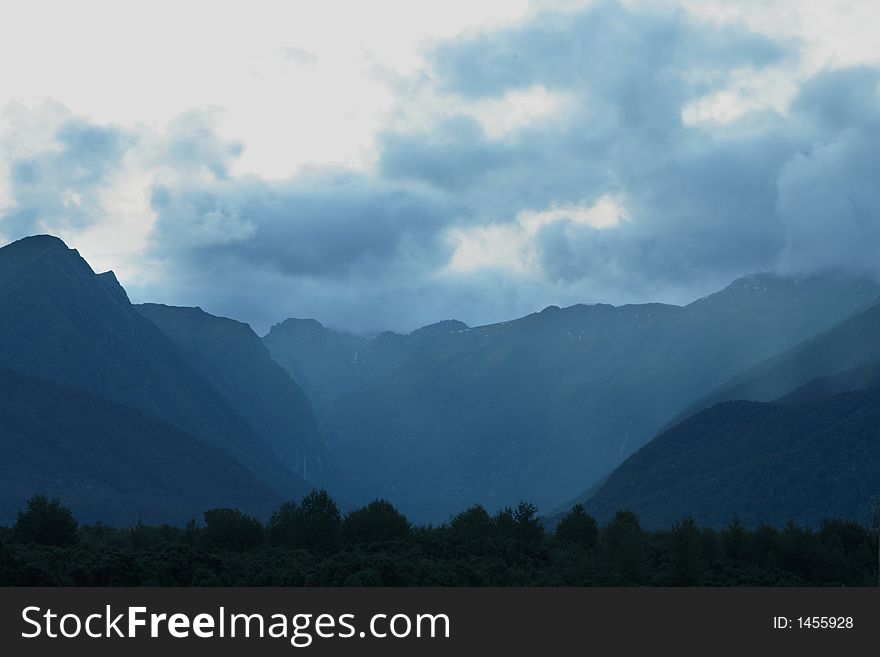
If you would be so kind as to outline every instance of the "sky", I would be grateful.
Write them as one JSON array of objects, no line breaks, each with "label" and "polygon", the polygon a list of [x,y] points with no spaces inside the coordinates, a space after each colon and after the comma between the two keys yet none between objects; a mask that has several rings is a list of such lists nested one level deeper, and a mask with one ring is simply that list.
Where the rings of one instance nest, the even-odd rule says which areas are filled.
[{"label": "sky", "polygon": [[56,233],[100,271],[114,269],[133,300],[193,306],[250,323],[260,333],[287,317],[313,317],[330,326],[366,333],[388,329],[403,331],[451,317],[475,325],[514,318],[553,304],[662,302],[687,303],[755,270],[797,275],[828,269],[880,271],[880,2],[827,0],[461,1],[339,0],[307,2],[34,2],[5,3],[0,26],[0,242],[38,233]]}]

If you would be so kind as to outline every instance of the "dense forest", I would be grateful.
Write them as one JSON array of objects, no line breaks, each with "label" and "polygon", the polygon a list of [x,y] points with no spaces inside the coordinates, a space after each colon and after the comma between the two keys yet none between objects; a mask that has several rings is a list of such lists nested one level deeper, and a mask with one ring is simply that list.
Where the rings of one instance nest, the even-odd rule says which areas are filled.
[{"label": "dense forest", "polygon": [[59,501],[38,495],[30,499],[12,527],[0,529],[0,584],[8,586],[278,586],[748,586],[868,586],[877,584],[877,539],[870,529],[850,521],[826,520],[816,529],[789,524],[782,529],[764,525],[750,530],[735,518],[722,530],[702,528],[686,517],[666,530],[644,531],[635,515],[622,510],[602,527],[578,504],[548,533],[534,505],[524,502],[491,515],[481,505],[467,509],[440,526],[414,526],[387,501],[378,500],[343,516],[326,491],[314,491],[298,502],[285,502],[265,524],[235,509],[207,510],[201,524],[194,520],[184,527],[138,525],[123,529],[97,524],[79,526],[71,511]]}]

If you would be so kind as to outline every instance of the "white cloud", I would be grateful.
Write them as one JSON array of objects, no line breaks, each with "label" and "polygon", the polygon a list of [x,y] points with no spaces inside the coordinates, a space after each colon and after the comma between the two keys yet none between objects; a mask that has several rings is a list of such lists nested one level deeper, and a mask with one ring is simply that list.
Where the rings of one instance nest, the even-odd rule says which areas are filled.
[{"label": "white cloud", "polygon": [[798,90],[798,82],[786,67],[780,66],[757,72],[753,68],[741,69],[732,73],[730,83],[726,88],[698,99],[686,105],[682,111],[682,120],[685,125],[694,125],[702,123],[729,123],[742,118],[750,112],[769,111],[784,114]]},{"label": "white cloud", "polygon": [[572,100],[559,92],[553,92],[540,85],[535,85],[527,89],[509,91],[501,97],[468,102],[457,100],[455,112],[469,115],[475,118],[489,138],[499,139],[535,123],[557,118],[571,106]]},{"label": "white cloud", "polygon": [[695,15],[716,23],[742,22],[756,32],[776,38],[795,38],[803,43],[799,64],[806,72],[813,73],[824,68],[837,68],[862,64],[880,64],[880,45],[876,37],[880,28],[880,4],[869,0],[742,0],[733,3],[728,0],[687,0],[683,3],[660,0],[664,4],[682,5]]},{"label": "white cloud", "polygon": [[[409,324],[470,307],[469,321],[496,319],[551,303],[686,298],[694,287],[716,285],[749,268],[772,267],[784,229],[776,213],[810,219],[796,224],[805,238],[788,246],[801,262],[824,223],[824,211],[842,212],[832,189],[822,196],[816,186],[822,164],[847,160],[854,147],[835,160],[809,145],[829,138],[822,120],[792,102],[819,70],[879,62],[880,5],[871,2],[632,0],[633,12],[605,2],[583,13],[581,0],[412,2],[403,0],[295,2],[156,2],[139,6],[87,1],[33,2],[5,10],[0,33],[0,200],[1,232],[10,239],[33,227],[62,235],[99,269],[114,268],[139,298],[193,304],[225,299],[222,312],[265,322],[302,311],[354,327]],[[56,131],[68,119],[133,136],[122,156],[80,166]],[[813,191],[813,215],[792,204],[775,204],[779,169],[787,167],[786,200],[801,198],[801,186]],[[13,163],[32,158],[44,167],[35,184],[10,179]],[[826,107],[835,121],[850,122],[846,107]],[[813,152],[807,166],[785,165],[801,151]],[[172,203],[151,205],[157,190],[169,192]],[[670,4],[706,21],[695,26],[686,13],[664,10]],[[252,296],[261,279],[270,293]],[[760,40],[736,24],[772,37]],[[541,8],[572,13],[539,16]],[[449,75],[469,79],[450,87]]]},{"label": "white cloud", "polygon": [[[254,2],[156,1],[140,5],[108,1],[52,2],[38,1],[5,6],[0,27],[0,108],[14,100],[30,105],[51,99],[70,108],[74,113],[102,123],[145,124],[158,131],[182,112],[210,107],[221,108],[221,135],[241,140],[248,146],[235,171],[273,178],[288,176],[306,163],[334,163],[359,168],[369,165],[372,139],[394,100],[378,70],[410,75],[424,65],[420,49],[425,40],[449,37],[463,30],[503,23],[523,15],[528,7],[524,0],[454,0],[442,3],[417,3],[400,0],[379,0],[367,3],[338,0],[310,3],[259,0]],[[302,57],[289,57],[291,53],[306,53],[307,67]]]},{"label": "white cloud", "polygon": [[516,275],[538,277],[542,274],[539,251],[535,239],[541,229],[548,225],[560,222],[598,229],[612,228],[627,220],[628,215],[621,198],[604,195],[591,205],[586,203],[555,205],[540,211],[524,210],[517,215],[515,221],[507,223],[494,223],[484,226],[451,229],[449,237],[456,247],[447,267],[448,272],[460,273],[483,269],[505,270]]},{"label": "white cloud", "polygon": [[788,40],[799,43],[799,57],[762,71],[744,70],[734,75],[728,87],[691,103],[683,110],[682,119],[688,125],[703,123],[730,123],[750,112],[767,110],[785,113],[800,84],[820,71],[862,65],[880,65],[880,3],[863,0],[742,0],[735,2],[724,0],[657,0],[655,4],[684,6],[690,13],[712,24],[744,24],[751,30],[778,40]]}]

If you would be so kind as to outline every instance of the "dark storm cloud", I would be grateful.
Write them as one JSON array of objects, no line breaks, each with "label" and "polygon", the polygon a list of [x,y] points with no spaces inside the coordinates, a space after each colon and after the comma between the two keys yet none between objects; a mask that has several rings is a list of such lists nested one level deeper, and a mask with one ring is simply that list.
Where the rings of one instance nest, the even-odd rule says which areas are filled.
[{"label": "dark storm cloud", "polygon": [[779,174],[776,210],[785,227],[786,240],[781,259],[782,268],[799,271],[828,267],[857,268],[880,272],[880,150],[880,71],[866,67],[827,73],[819,76],[806,85],[794,106],[801,119],[809,124],[815,137],[808,147],[796,153],[786,163]]},{"label": "dark storm cloud", "polygon": [[723,281],[746,272],[771,267],[783,242],[783,227],[775,216],[777,174],[798,142],[782,125],[776,130],[751,136],[732,131],[704,137],[699,144],[676,144],[649,154],[653,164],[632,168],[620,162],[623,194],[629,219],[615,227],[600,230],[570,222],[557,222],[544,227],[539,234],[541,259],[548,274],[572,281],[582,278],[598,278],[612,284],[611,278],[623,278],[637,287],[648,281],[690,287],[708,275]]},{"label": "dark storm cloud", "polygon": [[578,202],[592,203],[604,194],[622,197],[630,220],[616,228],[600,230],[568,221],[546,225],[537,237],[541,261],[550,279],[604,281],[610,288],[660,281],[691,288],[693,278],[712,273],[719,281],[753,269],[771,267],[782,243],[781,225],[775,215],[776,185],[780,167],[811,139],[774,114],[751,116],[730,126],[696,127],[682,123],[682,112],[687,104],[728,86],[733,72],[779,65],[794,55],[791,44],[779,44],[735,26],[717,27],[696,23],[682,11],[653,12],[602,2],[575,14],[546,14],[518,27],[446,42],[434,51],[437,86],[465,98],[491,98],[539,85],[572,99],[574,110],[501,139],[492,139],[465,119],[445,121],[429,134],[385,135],[381,163],[387,176],[416,179],[464,198],[475,214],[496,222],[512,220],[520,209],[536,210]]},{"label": "dark storm cloud", "polygon": [[425,181],[445,191],[452,192],[481,184],[494,171],[502,168],[508,170],[514,165],[518,154],[516,149],[504,144],[488,142],[480,124],[474,118],[467,116],[458,116],[441,122],[431,133],[403,135],[390,132],[383,135],[382,167],[387,176]]},{"label": "dark storm cloud", "polygon": [[[384,134],[381,163],[389,176],[415,177],[445,189],[473,188],[488,183],[518,183],[517,194],[540,187],[545,191],[533,200],[546,203],[556,196],[589,195],[651,168],[665,149],[692,145],[681,142],[697,138],[680,124],[684,105],[726,85],[733,71],[746,67],[759,68],[781,62],[789,52],[780,45],[739,28],[718,28],[695,23],[683,12],[642,12],[603,2],[574,14],[545,14],[517,28],[450,41],[433,51],[437,86],[449,93],[485,99],[538,85],[571,98],[576,110],[561,119],[554,118],[502,140],[489,139],[472,119],[462,116],[444,121],[428,133]],[[503,167],[510,175],[498,175]]]},{"label": "dark storm cloud", "polygon": [[784,46],[735,26],[710,26],[695,22],[682,10],[659,10],[628,8],[614,2],[600,2],[578,12],[545,13],[520,26],[505,30],[450,40],[435,50],[435,69],[440,87],[447,91],[473,97],[497,96],[508,90],[539,84],[552,89],[577,90],[617,100],[622,119],[629,123],[657,119],[657,110],[652,101],[657,97],[676,97],[680,101],[693,94],[707,91],[734,67],[748,65],[759,68],[779,61],[789,53]]},{"label": "dark storm cloud", "polygon": [[805,82],[793,104],[793,110],[799,115],[813,122],[813,128],[821,132],[830,133],[853,129],[863,129],[876,130],[880,122],[880,96],[877,91],[880,80],[880,72],[875,68],[861,66],[822,73]]},{"label": "dark storm cloud", "polygon": [[455,208],[447,202],[381,185],[354,174],[326,172],[273,183],[254,178],[220,180],[202,184],[187,183],[180,188],[157,187],[152,194],[152,206],[157,215],[155,251],[165,257],[184,258],[197,268],[237,262],[239,266],[269,267],[285,275],[335,279],[363,275],[382,278],[394,271],[409,274],[412,268],[430,269],[440,265],[450,256],[440,231],[455,215]]},{"label": "dark storm cloud", "polygon": [[[147,165],[160,172],[149,196],[155,222],[146,254],[166,274],[163,284],[141,293],[141,299],[190,304],[250,321],[261,331],[286,316],[314,316],[330,324],[360,330],[409,328],[453,315],[472,324],[509,318],[551,304],[597,301],[689,300],[716,289],[737,276],[761,269],[796,271],[845,266],[877,270],[880,247],[880,107],[877,69],[863,68],[823,72],[804,82],[787,112],[749,111],[726,123],[682,121],[687,105],[728,88],[732,81],[796,67],[799,45],[755,35],[741,26],[699,23],[683,11],[665,11],[601,2],[573,12],[539,14],[513,26],[446,41],[429,52],[430,74],[407,84],[405,96],[451,99],[462,109],[413,131],[389,127],[378,136],[378,168],[374,174],[314,169],[277,182],[232,173],[243,145],[219,138],[208,115],[188,113],[149,140]],[[131,147],[132,138],[116,129],[71,121],[55,133],[55,148],[11,161],[10,192],[14,202],[2,217],[0,231],[16,238],[54,216],[64,225],[84,226],[91,220],[101,187]],[[566,218],[544,224],[531,238],[538,271],[523,276],[500,269],[446,270],[454,247],[449,231],[496,224],[516,227],[522,212],[591,204],[606,196],[618,199],[627,213],[618,225],[598,228]],[[565,100],[564,111],[497,135],[467,113],[468,103],[496,101],[538,85]]]}]

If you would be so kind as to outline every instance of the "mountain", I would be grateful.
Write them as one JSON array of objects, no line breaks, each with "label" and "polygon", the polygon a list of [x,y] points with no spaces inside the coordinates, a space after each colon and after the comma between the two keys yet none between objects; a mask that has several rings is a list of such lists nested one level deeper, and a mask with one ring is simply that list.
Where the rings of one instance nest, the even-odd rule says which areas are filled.
[{"label": "mountain", "polygon": [[770,358],[741,373],[687,408],[674,419],[670,427],[702,409],[724,401],[740,399],[756,401],[770,401],[793,393],[803,386],[823,388],[824,392],[841,392],[869,387],[876,374],[876,363],[880,363],[880,305],[873,305],[824,332],[780,354]]},{"label": "mountain", "polygon": [[405,336],[388,332],[369,338],[327,328],[315,319],[288,319],[272,327],[263,340],[273,358],[285,368],[307,393],[319,417],[328,405],[340,397],[364,385],[403,356]]},{"label": "mountain", "polygon": [[266,484],[286,497],[299,497],[311,487],[289,470],[255,431],[210,384],[191,367],[170,339],[131,305],[125,293],[112,274],[97,276],[78,253],[53,236],[36,236],[17,241],[0,249],[0,365],[25,375],[53,381],[142,411],[232,455]]},{"label": "mountain", "polygon": [[210,508],[234,506],[265,519],[283,499],[229,455],[170,425],[130,408],[91,394],[0,368],[0,449],[5,457],[0,462],[0,524],[12,524],[28,498],[37,492],[60,497],[81,522],[101,522],[130,526],[138,522],[183,524]]},{"label": "mountain", "polygon": [[743,522],[780,524],[790,519],[813,524],[830,515],[866,520],[869,496],[879,490],[880,438],[875,430],[880,394],[880,305],[871,306],[833,327],[743,372],[690,406],[675,419],[662,434],[616,469],[601,487],[576,499],[602,517],[619,508],[630,508],[656,527],[689,513],[699,521],[720,525],[737,513]]},{"label": "mountain", "polygon": [[834,395],[876,387],[880,387],[880,362],[876,362],[826,376],[821,376],[798,387],[778,400],[783,403],[802,403],[819,400]]},{"label": "mountain", "polygon": [[848,518],[867,523],[870,519],[870,496],[880,491],[880,387],[794,404],[736,401],[724,402],[701,411],[657,437],[618,467],[600,489],[586,503],[587,510],[600,519],[608,519],[621,508],[635,512],[644,526],[651,528],[667,527],[688,514],[699,524],[719,527],[727,524],[736,516],[748,527],[766,523],[779,526],[790,520],[815,527],[825,518]]},{"label": "mountain", "polygon": [[387,497],[413,519],[438,521],[476,501],[494,509],[527,498],[545,507],[572,497],[595,482],[649,440],[675,413],[738,373],[830,327],[880,299],[878,285],[869,279],[830,273],[796,280],[761,273],[738,280],[717,293],[683,307],[653,303],[616,307],[602,304],[555,307],[509,322],[471,328],[459,323],[444,323],[406,335],[385,334],[369,339],[334,332],[313,321],[289,320],[273,328],[264,340],[275,358],[297,379],[319,408],[320,426],[343,473],[363,481],[368,497]]},{"label": "mountain", "polygon": [[328,403],[356,387],[358,366],[357,355],[369,342],[366,338],[325,328],[321,323],[313,319],[289,319],[272,327],[263,340],[273,359],[280,363],[307,392],[316,411],[320,412]]},{"label": "mountain", "polygon": [[366,337],[328,328],[313,319],[288,319],[272,327],[263,340],[275,360],[282,364],[305,389],[316,408],[322,411],[335,400],[379,378],[408,354],[412,346],[427,341],[435,342],[471,330],[465,323],[455,320],[445,320],[420,328],[405,336],[387,331],[373,337]]},{"label": "mountain", "polygon": [[307,480],[320,481],[325,459],[325,446],[319,432],[308,398],[282,367],[272,359],[267,348],[248,325],[235,320],[211,315],[198,308],[185,308],[154,304],[134,306],[172,340],[191,366],[220,392],[238,414],[247,421],[290,469]]}]

